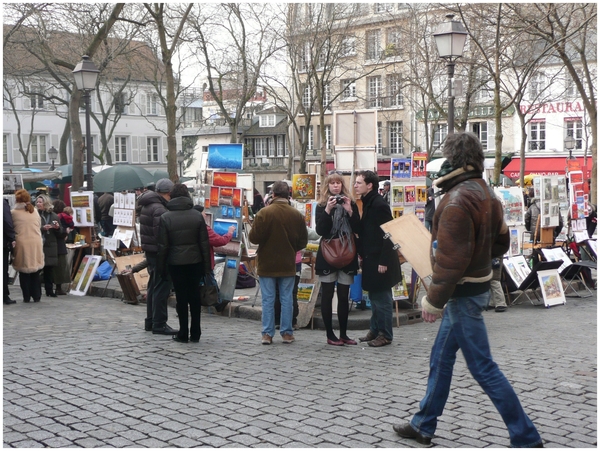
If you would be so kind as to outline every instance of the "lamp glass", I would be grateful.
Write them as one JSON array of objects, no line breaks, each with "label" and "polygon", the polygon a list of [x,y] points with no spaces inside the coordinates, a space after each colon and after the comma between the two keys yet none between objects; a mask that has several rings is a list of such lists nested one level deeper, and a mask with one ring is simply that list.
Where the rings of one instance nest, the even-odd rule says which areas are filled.
[{"label": "lamp glass", "polygon": [[86,54],[72,72],[78,89],[85,91],[91,90],[95,88],[99,73],[99,71],[93,62],[89,58]]},{"label": "lamp glass", "polygon": [[182,151],[181,151],[177,153],[177,161],[178,163],[182,163],[184,160],[184,155]]},{"label": "lamp glass", "polygon": [[52,161],[57,159],[58,153],[57,149],[52,146],[48,151],[48,156],[51,161],[52,159]]},{"label": "lamp glass", "polygon": [[467,36],[467,32],[460,22],[453,21],[449,21],[440,24],[433,36],[435,40],[439,55],[442,58],[457,58],[462,56]]},{"label": "lamp glass", "polygon": [[570,150],[574,148],[576,143],[575,139],[570,135],[565,138],[564,143],[566,149]]}]

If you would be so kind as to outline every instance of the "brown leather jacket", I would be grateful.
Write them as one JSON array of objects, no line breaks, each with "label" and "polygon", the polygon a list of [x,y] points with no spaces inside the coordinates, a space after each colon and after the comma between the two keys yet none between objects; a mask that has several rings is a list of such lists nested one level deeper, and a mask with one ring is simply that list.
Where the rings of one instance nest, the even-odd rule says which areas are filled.
[{"label": "brown leather jacket", "polygon": [[[481,173],[474,171],[466,172],[461,168],[435,181],[445,193],[434,215],[432,230],[432,245],[430,256],[432,261],[433,273],[427,296],[430,304],[442,309],[451,297],[479,294],[488,290],[492,274],[491,262],[493,257],[501,257],[509,248],[510,240],[508,227],[504,221],[502,205],[493,192],[481,177]],[[433,250],[435,242],[438,249]]]}]

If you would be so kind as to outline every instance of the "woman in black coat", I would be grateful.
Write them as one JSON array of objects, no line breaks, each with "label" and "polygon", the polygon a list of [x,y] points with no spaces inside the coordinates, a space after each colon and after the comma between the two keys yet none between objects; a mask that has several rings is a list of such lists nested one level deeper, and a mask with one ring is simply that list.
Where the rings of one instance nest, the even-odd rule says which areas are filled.
[{"label": "woman in black coat", "polygon": [[41,218],[41,230],[43,241],[44,262],[43,277],[46,295],[50,297],[57,297],[53,290],[54,276],[54,269],[58,264],[58,240],[65,238],[64,230],[60,224],[57,214],[53,212],[53,206],[48,195],[42,194],[36,198],[36,207]]},{"label": "woman in black coat", "polygon": [[[200,300],[200,280],[211,271],[211,263],[209,241],[207,228],[202,214],[193,208],[193,203],[186,185],[180,184],[175,184],[170,193],[171,199],[167,204],[168,211],[161,215],[158,238],[157,274],[165,278],[168,272],[171,277],[176,294],[176,310],[178,314],[180,326],[179,333],[172,338],[176,341],[187,344],[188,340],[198,343],[201,335],[200,318],[201,307]],[[188,304],[191,316],[191,325],[188,327]]]},{"label": "woman in black coat", "polygon": [[55,200],[53,204],[53,212],[56,213],[60,223],[62,231],[57,237],[57,250],[58,260],[57,264],[54,268],[53,277],[53,281],[56,286],[55,295],[66,295],[67,293],[62,290],[62,284],[70,284],[71,280],[70,273],[70,266],[67,257],[68,252],[66,245],[66,239],[71,229],[74,225],[73,222],[67,223],[63,214],[66,206],[62,200]]},{"label": "woman in black coat", "polygon": [[[357,252],[352,262],[342,268],[338,268],[328,263],[324,257],[320,246],[316,256],[315,270],[320,279],[322,292],[321,303],[322,316],[327,332],[327,344],[335,346],[354,345],[358,343],[347,336],[347,328],[349,308],[349,291],[358,270],[358,255]],[[360,219],[358,209],[340,173],[332,173],[325,179],[321,189],[321,198],[316,210],[316,232],[322,237],[321,241],[340,236],[340,230],[348,235],[353,235],[358,228]],[[339,340],[333,331],[332,316],[332,301],[336,283],[338,303],[337,312],[340,331]]]}]

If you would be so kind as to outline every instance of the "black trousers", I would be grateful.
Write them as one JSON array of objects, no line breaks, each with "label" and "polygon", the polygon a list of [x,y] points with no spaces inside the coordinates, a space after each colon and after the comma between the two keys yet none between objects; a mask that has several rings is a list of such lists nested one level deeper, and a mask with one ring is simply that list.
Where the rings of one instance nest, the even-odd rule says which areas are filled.
[{"label": "black trousers", "polygon": [[168,315],[168,298],[171,288],[171,281],[167,278],[163,278],[156,272],[157,258],[157,254],[146,252],[145,256],[148,263],[147,270],[149,274],[149,278],[147,286],[147,315],[145,321],[145,328],[159,329],[163,328],[167,325]]},{"label": "black trousers", "polygon": [[32,297],[34,301],[39,301],[41,298],[41,282],[40,271],[33,273],[19,273],[19,279],[24,301],[28,303]]},{"label": "black trousers", "polygon": [[8,247],[4,246],[3,250],[4,266],[4,279],[3,296],[3,300],[6,301],[10,298],[9,286],[8,281],[8,276],[9,272],[8,271],[10,258],[10,252]]},{"label": "black trousers", "polygon": [[49,295],[53,293],[54,271],[54,266],[45,266],[43,269],[43,277],[46,294],[47,295]]},{"label": "black trousers", "polygon": [[[199,340],[201,335],[200,319],[201,315],[200,292],[200,288],[199,284],[202,270],[202,263],[187,265],[169,265],[169,271],[176,295],[176,309],[179,319],[180,331],[179,329],[178,337],[183,340],[188,340],[188,330],[190,340]],[[191,323],[188,327],[188,305],[191,317]]]}]

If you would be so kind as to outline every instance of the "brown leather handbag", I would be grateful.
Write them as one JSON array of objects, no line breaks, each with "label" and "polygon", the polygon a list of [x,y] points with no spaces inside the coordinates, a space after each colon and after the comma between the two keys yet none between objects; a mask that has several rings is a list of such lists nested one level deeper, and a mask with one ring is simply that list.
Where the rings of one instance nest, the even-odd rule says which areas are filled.
[{"label": "brown leather handbag", "polygon": [[340,269],[345,267],[353,261],[356,255],[356,245],[354,235],[350,235],[350,239],[340,240],[340,238],[322,239],[320,243],[321,252],[327,263],[335,268]]}]

